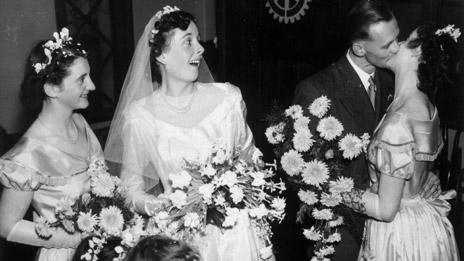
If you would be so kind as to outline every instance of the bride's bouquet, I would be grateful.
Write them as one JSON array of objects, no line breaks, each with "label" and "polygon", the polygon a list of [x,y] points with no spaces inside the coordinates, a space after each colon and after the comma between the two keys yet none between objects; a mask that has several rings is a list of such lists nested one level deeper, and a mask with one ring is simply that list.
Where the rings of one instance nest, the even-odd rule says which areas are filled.
[{"label": "bride's bouquet", "polygon": [[[126,188],[122,185],[121,180],[117,177],[110,175],[104,161],[98,158],[93,158],[87,171],[90,176],[90,180],[91,190],[77,198],[66,196],[60,199],[55,208],[55,220],[48,220],[41,218],[36,222],[35,229],[38,236],[45,239],[49,239],[52,235],[52,230],[56,227],[61,227],[67,232],[71,234],[78,232],[97,236],[102,243],[109,237],[119,237],[122,239],[120,256],[124,254],[126,248],[135,245],[138,239],[145,234],[143,218],[127,207],[125,202],[126,194]],[[81,258],[84,260],[92,260],[97,253],[89,253]],[[95,246],[91,252],[97,252],[102,247],[101,244],[91,243]]]},{"label": "bride's bouquet", "polygon": [[261,249],[261,258],[266,259],[272,255],[272,246],[270,240],[272,234],[269,222],[282,220],[284,216],[285,200],[274,195],[280,194],[285,188],[284,182],[272,181],[275,175],[274,170],[265,164],[261,159],[260,151],[256,150],[251,163],[240,159],[238,151],[230,151],[220,145],[215,145],[212,150],[212,154],[203,163],[193,162],[185,162],[184,170],[170,175],[173,191],[168,197],[172,205],[153,217],[150,225],[154,233],[163,233],[175,238],[181,238],[188,241],[192,240],[196,234],[204,232],[206,224],[212,224],[222,229],[228,229],[234,227],[242,215],[248,215],[259,237],[264,244]]},{"label": "bride's bouquet", "polygon": [[310,219],[312,226],[308,229],[304,229],[303,233],[306,238],[315,242],[314,256],[312,260],[323,260],[335,252],[333,244],[340,241],[341,237],[336,228],[343,224],[344,220],[342,215],[343,211],[341,193],[350,191],[353,187],[354,183],[352,179],[342,175],[343,168],[347,163],[360,155],[366,148],[369,143],[369,136],[366,132],[360,137],[350,133],[345,133],[342,123],[333,116],[328,115],[330,108],[330,100],[325,96],[320,96],[307,109],[295,104],[282,112],[278,107],[267,117],[270,124],[265,133],[269,143],[274,144],[274,152],[280,160],[280,165],[288,178],[288,182],[296,186],[301,203],[297,215],[297,222],[304,225]]}]

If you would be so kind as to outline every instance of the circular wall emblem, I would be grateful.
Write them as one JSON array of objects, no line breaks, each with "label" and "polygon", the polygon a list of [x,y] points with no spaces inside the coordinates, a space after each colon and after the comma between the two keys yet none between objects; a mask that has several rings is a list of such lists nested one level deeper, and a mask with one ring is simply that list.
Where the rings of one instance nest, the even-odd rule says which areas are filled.
[{"label": "circular wall emblem", "polygon": [[309,9],[308,3],[312,0],[266,0],[266,7],[269,8],[269,13],[273,15],[273,18],[279,20],[279,22],[283,22],[287,24],[288,22],[293,23],[296,21],[300,20],[301,17],[305,15],[305,10]]}]

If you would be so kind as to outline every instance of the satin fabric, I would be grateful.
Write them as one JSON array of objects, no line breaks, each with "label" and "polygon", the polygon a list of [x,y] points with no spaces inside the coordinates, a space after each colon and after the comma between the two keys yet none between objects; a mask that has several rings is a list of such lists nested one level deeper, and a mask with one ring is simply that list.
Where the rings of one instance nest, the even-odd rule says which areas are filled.
[{"label": "satin fabric", "polygon": [[[101,147],[97,139],[83,117],[78,114],[73,114],[74,120],[77,126],[84,129],[85,136],[82,140],[86,141],[88,146],[88,153],[85,155],[77,155],[61,149],[58,143],[65,142],[62,138],[56,137],[45,137],[40,139],[23,136],[20,140],[12,149],[2,156],[0,160],[0,181],[2,185],[8,188],[24,191],[33,191],[34,195],[31,203],[34,209],[33,216],[34,221],[41,216],[52,222],[56,221],[55,214],[55,208],[58,201],[65,196],[76,197],[90,190],[90,186],[89,177],[86,172],[92,157],[98,157],[103,159],[103,155]],[[75,250],[68,248],[41,248],[35,260],[44,261],[71,260]]]},{"label": "satin fabric", "polygon": [[[184,160],[201,162],[209,156],[213,143],[222,143],[230,149],[237,148],[241,150],[241,157],[249,159],[255,150],[252,134],[245,120],[246,109],[239,89],[229,84],[217,83],[202,84],[197,82],[195,93],[191,96],[177,100],[162,94],[158,91],[132,104],[124,114],[123,139],[124,143],[123,160],[121,178],[129,189],[129,201],[136,210],[143,213],[148,212],[147,203],[150,199],[146,195],[150,189],[157,185],[162,185],[165,194],[171,193],[169,174],[183,170]],[[215,226],[207,225],[206,230],[206,235],[196,239],[193,243],[199,249],[204,261],[246,261],[259,260],[259,243],[246,212],[242,212],[237,225],[233,228],[222,231]],[[171,106],[179,108],[183,107],[187,110],[177,110]]]},{"label": "satin fabric", "polygon": [[447,217],[451,205],[445,200],[451,198],[454,191],[445,193],[435,200],[427,200],[418,195],[425,184],[432,161],[435,160],[442,147],[443,143],[440,132],[438,115],[436,109],[431,120],[419,120],[411,118],[404,114],[396,112],[387,112],[377,128],[369,147],[368,156],[370,167],[370,175],[373,182],[378,182],[381,174],[406,179],[400,208],[393,221],[388,223],[370,219],[366,221],[363,242],[358,260],[374,260],[397,261],[401,260],[416,261],[432,261],[459,260],[459,255],[455,239],[453,227]]}]

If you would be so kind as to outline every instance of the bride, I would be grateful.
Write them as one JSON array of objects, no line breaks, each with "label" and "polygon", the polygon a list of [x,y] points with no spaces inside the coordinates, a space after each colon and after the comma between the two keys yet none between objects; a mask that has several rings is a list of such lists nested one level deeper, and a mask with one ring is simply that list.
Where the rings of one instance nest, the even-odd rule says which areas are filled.
[{"label": "bride", "polygon": [[[246,108],[239,89],[229,83],[213,83],[212,78],[202,59],[204,48],[200,45],[198,29],[193,16],[176,8],[166,7],[149,20],[138,44],[125,80],[117,110],[113,120],[105,151],[107,161],[121,164],[121,178],[129,187],[129,200],[135,211],[152,216],[165,202],[165,197],[159,196],[162,190],[164,195],[171,193],[171,186],[168,180],[169,174],[181,171],[183,160],[204,160],[211,152],[212,145],[217,142],[226,143],[229,149],[241,148],[241,158],[250,159],[255,149],[252,134],[245,120]],[[234,228],[224,231],[212,225],[207,225],[206,234],[198,242],[198,247],[204,260],[209,261],[223,260],[244,261],[259,260],[259,243],[248,219],[247,213],[242,213],[238,223]]]}]

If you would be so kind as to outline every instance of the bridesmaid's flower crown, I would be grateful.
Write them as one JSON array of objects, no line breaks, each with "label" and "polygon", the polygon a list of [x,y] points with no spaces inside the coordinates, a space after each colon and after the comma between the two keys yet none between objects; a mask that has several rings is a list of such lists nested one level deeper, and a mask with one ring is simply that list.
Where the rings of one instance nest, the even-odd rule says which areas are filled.
[{"label": "bridesmaid's flower crown", "polygon": [[[61,53],[62,57],[68,57],[77,55],[81,55],[86,56],[86,51],[80,48],[75,47],[72,41],[72,37],[69,36],[69,31],[67,28],[63,27],[60,32],[54,32],[53,34],[54,40],[49,40],[44,44],[42,46],[47,59],[46,63],[37,63],[33,64],[36,74],[39,74],[47,68],[52,62],[54,55],[52,54],[57,54]],[[76,43],[77,47],[79,47],[81,43]],[[74,47],[72,48],[65,48],[67,47]]]},{"label": "bridesmaid's flower crown", "polygon": [[461,34],[460,30],[461,29],[453,27],[456,25],[452,24],[454,25],[449,25],[443,28],[439,29],[435,32],[435,35],[441,36],[439,35],[447,34],[453,38],[456,43]]},{"label": "bridesmaid's flower crown", "polygon": [[[157,19],[157,21],[161,20],[161,18],[165,15],[176,11],[180,11],[180,9],[176,6],[172,7],[168,5],[166,6],[164,6],[162,10],[158,11],[155,15],[155,16]],[[153,29],[151,31],[151,37],[150,42],[153,42],[153,39],[155,36],[159,31],[158,28],[157,30],[155,25]],[[156,21],[155,24],[156,26]]]}]

